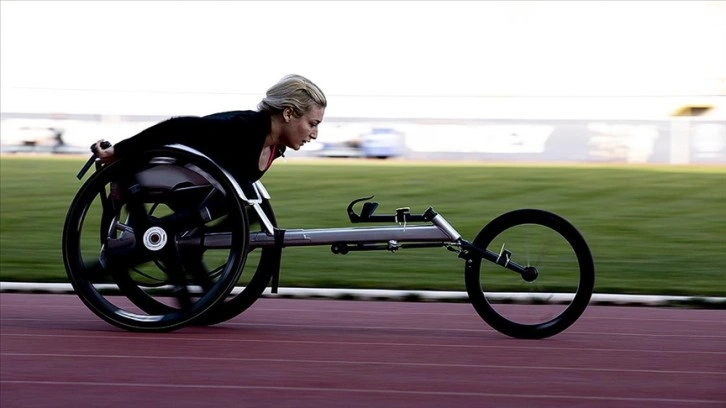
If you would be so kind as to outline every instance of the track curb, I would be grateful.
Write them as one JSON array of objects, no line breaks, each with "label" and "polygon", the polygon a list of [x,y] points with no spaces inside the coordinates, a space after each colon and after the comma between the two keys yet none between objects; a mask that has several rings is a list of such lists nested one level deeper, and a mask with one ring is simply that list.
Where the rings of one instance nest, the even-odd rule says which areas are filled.
[{"label": "track curb", "polygon": [[[271,293],[269,288],[263,293],[262,297],[273,298],[308,298],[350,300],[420,301],[449,302],[469,302],[467,293],[463,291],[390,290],[384,289],[309,288],[280,287],[277,294]],[[640,295],[593,293],[590,304],[605,305],[671,306],[678,306],[726,309],[726,297],[673,296],[667,295]],[[72,286],[68,283],[39,283],[17,282],[0,282],[0,293],[75,294]],[[509,298],[523,298],[526,294],[512,293],[506,293]],[[242,290],[238,286],[232,293]]]}]

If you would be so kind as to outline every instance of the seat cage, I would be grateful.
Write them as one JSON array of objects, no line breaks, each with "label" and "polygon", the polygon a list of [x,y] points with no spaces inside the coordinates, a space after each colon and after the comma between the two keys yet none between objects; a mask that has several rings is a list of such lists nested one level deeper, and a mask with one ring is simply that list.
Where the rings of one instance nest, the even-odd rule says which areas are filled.
[{"label": "seat cage", "polygon": [[[248,204],[253,207],[266,231],[270,236],[274,234],[274,227],[269,219],[262,209],[261,204],[264,200],[268,200],[271,198],[269,193],[260,180],[251,183],[247,182],[241,183],[237,180],[225,169],[208,156],[197,150],[186,145],[178,144],[171,144],[166,147],[182,150],[201,156],[218,167],[233,186],[238,197]],[[197,173],[202,175],[211,183],[216,184],[215,180],[200,169],[194,169]]]}]

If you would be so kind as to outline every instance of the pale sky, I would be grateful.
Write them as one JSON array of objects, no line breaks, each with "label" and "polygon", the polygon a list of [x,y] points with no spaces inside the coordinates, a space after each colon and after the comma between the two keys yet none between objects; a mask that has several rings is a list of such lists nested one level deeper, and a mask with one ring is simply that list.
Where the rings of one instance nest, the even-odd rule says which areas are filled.
[{"label": "pale sky", "polygon": [[269,86],[288,73],[304,74],[320,85],[332,101],[327,114],[340,113],[351,104],[332,102],[386,96],[473,97],[490,96],[643,96],[724,94],[726,85],[726,3],[709,1],[550,2],[440,1],[325,1],[319,2],[297,1],[195,1],[49,2],[1,1],[0,74],[2,112],[33,109],[73,110],[77,106],[124,110],[175,108],[172,103],[206,103],[213,100],[254,105]]}]

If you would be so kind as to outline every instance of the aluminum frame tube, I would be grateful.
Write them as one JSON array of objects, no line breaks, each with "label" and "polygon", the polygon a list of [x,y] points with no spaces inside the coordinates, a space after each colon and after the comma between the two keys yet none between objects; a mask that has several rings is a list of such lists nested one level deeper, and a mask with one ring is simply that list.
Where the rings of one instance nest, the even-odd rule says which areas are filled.
[{"label": "aluminum frame tube", "polygon": [[[328,245],[336,243],[375,243],[393,241],[402,242],[450,242],[457,241],[459,237],[454,237],[435,225],[416,225],[414,226],[363,227],[332,228],[326,229],[293,229],[285,230],[283,245],[290,247],[305,246]],[[230,233],[213,233],[205,235],[203,244],[199,238],[180,239],[179,243],[183,245],[187,242],[191,244],[202,245],[206,248],[229,248],[231,243]],[[275,245],[274,236],[261,231],[250,234],[249,244],[250,248],[255,248]]]}]

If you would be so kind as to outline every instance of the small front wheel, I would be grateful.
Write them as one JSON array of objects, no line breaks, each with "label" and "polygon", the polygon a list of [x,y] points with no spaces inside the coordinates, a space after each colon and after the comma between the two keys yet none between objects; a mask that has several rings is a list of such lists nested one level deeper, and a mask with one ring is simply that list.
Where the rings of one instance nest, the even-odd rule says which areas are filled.
[{"label": "small front wheel", "polygon": [[[563,331],[575,322],[582,314],[590,301],[594,285],[594,262],[586,241],[573,225],[561,217],[543,210],[523,209],[503,214],[493,220],[483,228],[472,243],[475,248],[469,253],[465,269],[465,279],[468,296],[477,313],[492,327],[502,333],[513,337],[534,339],[550,337]],[[512,265],[521,266],[520,271],[514,271]]]}]

